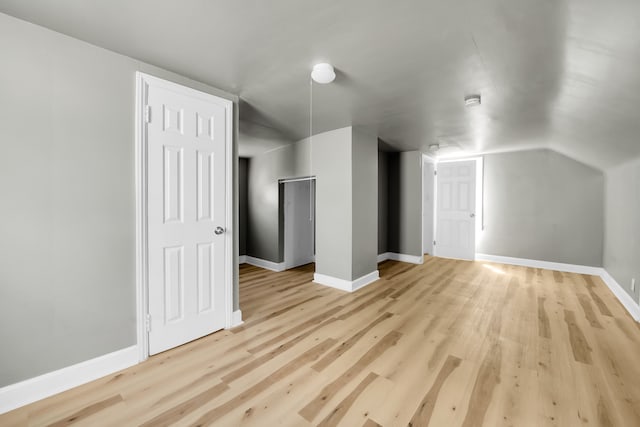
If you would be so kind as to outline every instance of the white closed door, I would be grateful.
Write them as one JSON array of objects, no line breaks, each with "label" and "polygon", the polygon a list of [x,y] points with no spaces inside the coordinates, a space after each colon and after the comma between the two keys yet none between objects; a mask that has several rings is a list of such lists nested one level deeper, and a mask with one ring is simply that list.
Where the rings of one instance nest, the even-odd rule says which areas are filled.
[{"label": "white closed door", "polygon": [[435,252],[437,256],[442,257],[471,260],[475,260],[475,226],[476,164],[475,160],[439,163],[437,169],[437,219]]},{"label": "white closed door", "polygon": [[225,327],[225,243],[226,205],[225,160],[227,115],[223,99],[219,105],[216,97],[204,94],[198,96],[177,90],[182,87],[167,83],[157,85],[150,83],[146,84],[147,121],[146,125],[147,139],[148,272],[149,354],[155,354],[209,334]]},{"label": "white closed door", "polygon": [[314,262],[315,258],[315,248],[314,244],[315,230],[314,219],[315,214],[314,204],[315,198],[314,194],[315,186],[313,180],[303,180],[284,183],[284,254],[285,268],[292,268]]}]

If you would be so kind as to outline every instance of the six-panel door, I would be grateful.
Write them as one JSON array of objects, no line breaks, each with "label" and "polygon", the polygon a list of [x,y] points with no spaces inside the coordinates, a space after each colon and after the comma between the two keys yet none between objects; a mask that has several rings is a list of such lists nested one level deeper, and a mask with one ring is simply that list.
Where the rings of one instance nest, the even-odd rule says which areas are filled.
[{"label": "six-panel door", "polygon": [[191,97],[163,86],[147,85],[146,92],[150,112],[147,125],[148,241],[149,290],[148,294],[151,329],[149,333],[149,353],[153,354],[175,347],[223,328],[225,324],[224,284],[225,276],[225,234],[215,234],[216,227],[225,225],[225,178],[226,112],[224,107],[197,97]]},{"label": "six-panel door", "polygon": [[476,177],[476,160],[444,162],[438,165],[437,174],[437,214],[436,243],[435,252],[436,256],[471,260],[475,259],[475,207]]}]

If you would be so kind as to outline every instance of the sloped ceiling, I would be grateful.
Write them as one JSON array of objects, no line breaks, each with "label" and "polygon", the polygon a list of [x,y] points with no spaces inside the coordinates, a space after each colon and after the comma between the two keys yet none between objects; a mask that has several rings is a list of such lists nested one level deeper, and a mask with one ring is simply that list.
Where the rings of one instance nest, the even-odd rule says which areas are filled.
[{"label": "sloped ceiling", "polygon": [[[277,129],[293,141],[309,135],[309,71],[315,62],[330,61],[339,72],[335,84],[313,87],[314,133],[349,125],[362,126],[399,150],[425,150],[432,143],[456,144],[470,151],[490,151],[537,147],[548,147],[602,169],[640,155],[640,117],[637,106],[640,101],[640,3],[636,0],[473,0],[434,1],[327,0],[320,2],[293,0],[186,0],[176,1],[138,0],[0,0],[0,11],[181,74],[239,95],[242,99],[240,119]],[[465,109],[462,99],[472,93],[482,94],[482,106]]]}]

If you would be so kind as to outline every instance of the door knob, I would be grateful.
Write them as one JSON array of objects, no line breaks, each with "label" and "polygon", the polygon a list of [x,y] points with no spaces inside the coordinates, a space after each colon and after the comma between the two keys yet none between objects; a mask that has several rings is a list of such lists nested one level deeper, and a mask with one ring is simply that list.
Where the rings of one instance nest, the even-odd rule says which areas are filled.
[{"label": "door knob", "polygon": [[475,213],[471,213],[470,216],[471,218],[475,218]]},{"label": "door knob", "polygon": [[214,232],[216,235],[220,235],[224,233],[224,231],[225,231],[223,227],[218,226],[214,231]]}]

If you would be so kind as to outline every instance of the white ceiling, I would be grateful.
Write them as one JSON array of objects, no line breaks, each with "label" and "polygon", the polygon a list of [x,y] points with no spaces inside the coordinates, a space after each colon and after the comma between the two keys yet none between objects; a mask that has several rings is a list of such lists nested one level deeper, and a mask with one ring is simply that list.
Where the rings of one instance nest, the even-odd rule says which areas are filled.
[{"label": "white ceiling", "polygon": [[[309,73],[314,62],[329,61],[338,69],[335,84],[314,87],[314,132],[352,125],[364,127],[395,148],[426,150],[430,143],[457,144],[470,151],[492,151],[546,146],[602,169],[640,155],[640,119],[637,106],[640,101],[640,3],[636,0],[396,0],[332,0],[318,1],[288,0],[193,0],[171,1],[145,0],[0,0],[0,11],[181,74],[241,96],[240,119],[276,128],[290,140],[304,138],[309,132]],[[482,106],[465,110],[463,97],[474,92],[482,95]]]}]

